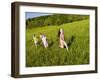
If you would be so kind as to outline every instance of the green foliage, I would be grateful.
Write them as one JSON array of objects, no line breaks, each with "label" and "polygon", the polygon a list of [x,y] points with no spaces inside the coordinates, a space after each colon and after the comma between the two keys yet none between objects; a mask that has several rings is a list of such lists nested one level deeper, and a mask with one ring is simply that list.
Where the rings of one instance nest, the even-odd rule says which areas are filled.
[{"label": "green foliage", "polygon": [[38,27],[43,26],[41,27],[45,26],[56,25],[62,25],[63,24],[72,22],[82,20],[87,19],[90,17],[87,15],[88,16],[84,15],[76,15],[72,14],[74,15],[70,14],[54,14],[46,16],[35,17],[37,18],[27,19],[26,22],[26,26],[27,28]]},{"label": "green foliage", "polygon": [[[86,20],[78,21],[70,23],[64,24],[57,26],[58,25],[54,26],[49,26],[33,28],[32,29],[28,28],[26,30],[26,66],[29,67],[44,66],[48,66],[65,65],[74,65],[85,64],[89,64],[89,21],[88,19]],[[38,38],[39,40],[39,35],[40,33],[44,33],[46,35],[49,42],[49,47],[45,49],[45,47],[44,49],[41,43],[40,44],[37,48],[35,46],[33,42],[32,43],[32,38],[33,34],[37,34],[36,35]],[[59,48],[59,44],[58,44],[59,42],[57,38],[57,35],[59,28],[63,28],[64,30],[65,37],[65,41],[67,42],[69,48],[68,52],[64,47],[63,49]]]}]

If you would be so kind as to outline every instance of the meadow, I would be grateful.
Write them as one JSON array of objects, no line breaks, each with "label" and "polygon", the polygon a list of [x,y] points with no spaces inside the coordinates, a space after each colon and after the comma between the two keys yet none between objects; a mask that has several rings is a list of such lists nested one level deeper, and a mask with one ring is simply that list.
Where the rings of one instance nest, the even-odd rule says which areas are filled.
[{"label": "meadow", "polygon": [[[42,27],[28,28],[26,30],[26,67],[30,67],[45,66],[53,66],[70,65],[76,65],[85,64],[89,64],[89,19],[84,19],[86,20],[77,21],[69,23],[61,24],[63,25],[46,26]],[[40,46],[39,44],[37,48],[35,46],[33,40],[32,42],[32,38],[33,34],[37,34],[36,35],[40,41],[39,35],[41,34],[39,33],[44,33],[47,37],[49,43],[49,47],[48,48],[44,48],[41,44],[40,42]],[[59,41],[57,36],[59,28],[63,28],[64,29],[65,39],[65,40],[68,45],[69,50],[67,52],[66,48],[59,48]]]}]

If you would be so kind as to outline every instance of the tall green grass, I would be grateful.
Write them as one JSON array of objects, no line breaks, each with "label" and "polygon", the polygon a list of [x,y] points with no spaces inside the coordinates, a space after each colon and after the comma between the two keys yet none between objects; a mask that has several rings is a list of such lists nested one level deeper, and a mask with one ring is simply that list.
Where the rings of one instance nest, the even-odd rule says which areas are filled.
[{"label": "tall green grass", "polygon": [[[39,27],[30,29],[26,29],[26,66],[29,67],[44,66],[48,66],[65,65],[74,65],[85,64],[89,64],[89,21],[88,19],[86,20],[78,21],[70,23],[65,24],[58,26],[51,26]],[[37,49],[34,44],[34,42],[32,42],[32,38],[33,34],[37,34],[36,35],[38,38],[39,40],[39,37],[40,33],[44,33],[46,35],[49,42],[49,47],[45,49],[42,45],[38,45]],[[59,42],[57,36],[57,35],[59,28],[63,28],[64,29],[65,39],[65,40],[69,46],[69,50],[67,51],[64,47],[63,49],[59,48]]]}]

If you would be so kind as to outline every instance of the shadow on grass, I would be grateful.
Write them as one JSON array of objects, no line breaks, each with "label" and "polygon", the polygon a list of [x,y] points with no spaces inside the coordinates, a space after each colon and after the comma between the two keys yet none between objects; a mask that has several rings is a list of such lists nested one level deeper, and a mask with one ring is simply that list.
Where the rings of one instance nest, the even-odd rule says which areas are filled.
[{"label": "shadow on grass", "polygon": [[68,47],[70,47],[73,42],[74,42],[75,38],[75,36],[71,36],[67,41],[67,42]]},{"label": "shadow on grass", "polygon": [[49,42],[49,47],[52,47],[54,43],[52,40],[50,41]]}]

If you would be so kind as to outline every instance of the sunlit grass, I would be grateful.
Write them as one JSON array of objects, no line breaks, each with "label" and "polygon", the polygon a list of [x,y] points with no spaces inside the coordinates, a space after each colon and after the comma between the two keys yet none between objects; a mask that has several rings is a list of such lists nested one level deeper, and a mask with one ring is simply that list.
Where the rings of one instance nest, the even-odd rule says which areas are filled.
[{"label": "sunlit grass", "polygon": [[[48,66],[65,65],[72,65],[85,64],[89,64],[89,20],[82,20],[84,21],[79,21],[71,23],[64,24],[59,26],[48,26],[35,28],[29,29],[26,30],[26,65],[27,67],[38,66]],[[42,45],[40,45],[36,48],[34,45],[34,42],[32,42],[32,38],[33,34],[37,34],[36,35],[38,38],[39,40],[39,35],[40,33],[44,33],[46,35],[49,42],[49,44],[54,43],[51,45],[49,45],[49,47],[45,49]],[[64,30],[65,37],[65,41],[69,44],[69,48],[68,52],[65,48],[63,49],[59,48],[58,40],[57,39],[57,35],[59,28],[63,28]],[[72,37],[73,39],[71,42]]]}]

